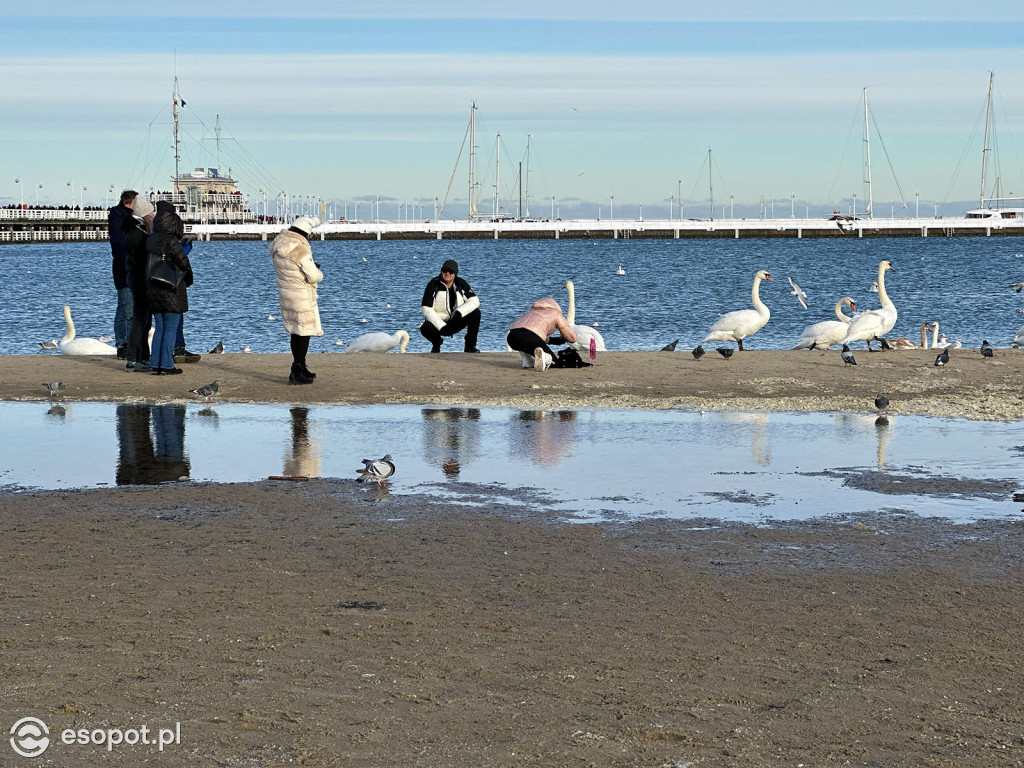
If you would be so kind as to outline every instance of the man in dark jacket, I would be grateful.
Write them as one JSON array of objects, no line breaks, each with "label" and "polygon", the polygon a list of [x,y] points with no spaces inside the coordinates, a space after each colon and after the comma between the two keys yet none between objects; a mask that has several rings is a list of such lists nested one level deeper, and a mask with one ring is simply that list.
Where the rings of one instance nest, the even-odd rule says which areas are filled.
[{"label": "man in dark jacket", "polygon": [[124,219],[123,230],[127,253],[128,282],[132,297],[132,316],[128,341],[126,371],[148,372],[150,368],[149,332],[152,324],[152,318],[148,303],[147,275],[148,257],[146,242],[151,231],[155,212],[153,205],[146,197],[139,195],[132,205],[133,216]]},{"label": "man in dark jacket", "polygon": [[154,334],[151,353],[152,374],[182,374],[182,369],[174,367],[174,346],[179,327],[188,308],[187,287],[193,284],[193,273],[187,254],[182,245],[184,227],[171,202],[161,200],[157,202],[152,234],[146,240],[147,254],[160,255],[182,274],[182,280],[175,286],[157,283],[150,279],[147,284],[149,308],[153,318]]},{"label": "man in dark jacket", "polygon": [[440,274],[428,282],[421,303],[422,312],[425,318],[419,329],[421,333],[432,345],[431,353],[440,352],[444,336],[452,336],[463,329],[467,330],[463,351],[470,353],[480,352],[476,346],[481,319],[480,302],[467,281],[458,277],[458,263],[450,258],[443,263]]},{"label": "man in dark jacket", "polygon": [[125,241],[124,222],[132,218],[132,205],[138,193],[133,190],[124,190],[121,194],[119,203],[110,209],[108,215],[108,234],[112,255],[112,273],[117,296],[117,304],[114,321],[114,335],[118,359],[125,359],[132,311],[132,295],[128,283],[127,254]]}]

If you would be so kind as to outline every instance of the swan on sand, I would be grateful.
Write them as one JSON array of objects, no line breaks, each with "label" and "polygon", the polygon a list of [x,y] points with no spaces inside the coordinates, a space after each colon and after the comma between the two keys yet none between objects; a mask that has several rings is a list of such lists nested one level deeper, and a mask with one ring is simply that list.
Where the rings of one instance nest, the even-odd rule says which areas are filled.
[{"label": "swan on sand", "polygon": [[410,339],[408,332],[404,330],[399,330],[392,334],[381,332],[374,332],[361,335],[348,345],[347,353],[362,352],[384,353],[399,346],[399,353],[405,353]]},{"label": "swan on sand", "polygon": [[570,279],[563,284],[568,293],[568,309],[565,318],[577,336],[577,341],[572,345],[578,352],[589,353],[591,339],[595,340],[596,351],[607,351],[603,337],[595,328],[584,325],[576,325],[575,320],[575,302],[574,283]]},{"label": "swan on sand", "polygon": [[877,280],[879,290],[880,308],[862,313],[853,318],[848,328],[846,336],[840,342],[846,346],[855,341],[866,340],[868,350],[872,352],[871,342],[889,332],[895,324],[897,319],[897,309],[887,294],[884,280],[885,272],[894,268],[890,261],[884,260],[879,263]]},{"label": "swan on sand", "polygon": [[721,316],[710,328],[707,336],[702,340],[701,344],[710,341],[737,342],[739,351],[743,351],[743,339],[761,329],[770,319],[770,309],[759,299],[759,286],[762,280],[772,280],[769,274],[764,270],[760,270],[755,274],[751,293],[753,309],[740,310],[727,313]]},{"label": "swan on sand", "polygon": [[813,324],[804,329],[799,338],[794,350],[805,349],[828,348],[838,343],[845,335],[852,318],[845,315],[841,311],[844,306],[849,306],[851,310],[856,311],[856,306],[854,300],[846,295],[835,304],[835,313],[839,320],[828,320]]},{"label": "swan on sand", "polygon": [[76,337],[75,329],[72,319],[70,307],[65,304],[63,311],[67,329],[65,335],[58,344],[61,354],[82,356],[91,355],[97,355],[116,356],[116,348],[97,339],[85,337]]}]

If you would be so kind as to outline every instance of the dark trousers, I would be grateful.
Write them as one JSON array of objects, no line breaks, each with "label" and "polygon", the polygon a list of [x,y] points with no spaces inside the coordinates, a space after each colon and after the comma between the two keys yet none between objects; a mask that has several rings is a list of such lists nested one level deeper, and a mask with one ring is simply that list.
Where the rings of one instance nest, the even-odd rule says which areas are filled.
[{"label": "dark trousers", "polygon": [[524,328],[514,328],[509,331],[507,335],[507,344],[512,349],[533,356],[536,348],[540,348],[554,358],[556,355],[540,336],[532,331]]},{"label": "dark trousers", "polygon": [[[458,313],[454,313],[448,325],[454,322],[456,334],[466,328],[464,348],[467,352],[476,348],[481,319],[481,313],[478,308],[465,317]],[[420,325],[420,333],[435,347],[440,347],[443,341],[440,331],[427,321]]]},{"label": "dark trousers", "polygon": [[305,368],[307,355],[310,342],[310,336],[300,336],[292,334],[290,338],[290,345],[294,364],[301,368]]},{"label": "dark trousers", "polygon": [[150,313],[144,286],[132,285],[133,311],[127,343],[128,344],[126,359],[133,362],[146,362],[150,361],[149,334],[152,323],[152,317]]}]

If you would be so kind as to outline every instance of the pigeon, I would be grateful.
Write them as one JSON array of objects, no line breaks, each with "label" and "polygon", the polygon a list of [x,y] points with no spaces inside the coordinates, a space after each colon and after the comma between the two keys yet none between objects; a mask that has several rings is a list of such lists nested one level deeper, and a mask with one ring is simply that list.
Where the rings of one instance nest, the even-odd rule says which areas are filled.
[{"label": "pigeon", "polygon": [[807,295],[805,291],[789,277],[786,278],[793,290],[790,293],[796,297],[804,309],[808,309],[807,300]]},{"label": "pigeon", "polygon": [[987,340],[983,340],[980,350],[983,357],[990,358],[994,356],[993,348]]},{"label": "pigeon", "polygon": [[66,389],[64,382],[60,381],[49,383],[44,383],[42,384],[48,391],[51,397],[57,393]]},{"label": "pigeon", "polygon": [[680,339],[677,339],[672,342],[662,347],[660,351],[672,352],[675,351],[677,345]]},{"label": "pigeon", "polygon": [[198,395],[205,398],[206,402],[210,402],[211,397],[219,391],[219,380],[215,380],[211,383],[200,387],[199,388],[190,390],[190,393]]},{"label": "pigeon", "polygon": [[380,485],[387,481],[395,472],[396,468],[392,458],[391,454],[387,454],[378,460],[362,459],[364,467],[355,471],[361,474],[357,477],[356,482],[362,482],[366,480],[374,480]]},{"label": "pigeon", "polygon": [[885,411],[888,407],[889,403],[889,399],[885,396],[880,394],[874,399],[874,404],[876,408],[879,412]]},{"label": "pigeon", "polygon": [[723,357],[727,359],[733,355],[734,351],[732,348],[728,348],[720,347],[715,350]]},{"label": "pigeon", "polygon": [[936,357],[934,364],[935,367],[940,367],[946,365],[949,360],[948,346]]},{"label": "pigeon", "polygon": [[58,343],[56,339],[49,342],[38,342],[39,346],[43,349],[58,349]]},{"label": "pigeon", "polygon": [[844,344],[841,351],[841,358],[845,365],[857,365],[853,354],[850,350],[848,345]]},{"label": "pigeon", "polygon": [[705,352],[704,348],[700,344],[692,350],[692,354],[695,360],[700,360],[704,356]]},{"label": "pigeon", "polygon": [[224,341],[219,341],[215,347],[210,350],[208,354],[222,354],[226,351],[223,342]]},{"label": "pigeon", "polygon": [[1024,282],[1017,282],[1019,283],[1010,284],[1009,287],[1013,288],[1016,293],[1021,293],[1022,289],[1024,289]]}]

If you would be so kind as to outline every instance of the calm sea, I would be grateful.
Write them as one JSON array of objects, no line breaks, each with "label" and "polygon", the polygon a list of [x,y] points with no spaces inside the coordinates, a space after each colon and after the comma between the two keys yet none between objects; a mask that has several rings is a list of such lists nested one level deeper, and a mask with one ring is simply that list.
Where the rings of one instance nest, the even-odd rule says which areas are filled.
[{"label": "calm sea", "polygon": [[[887,287],[900,315],[892,335],[918,339],[920,322],[937,320],[948,337],[975,348],[985,338],[996,346],[1007,346],[1024,320],[1024,293],[1016,294],[1007,284],[1024,280],[1024,238],[929,238],[898,239],[790,240],[639,240],[313,242],[314,257],[327,275],[319,293],[324,336],[313,341],[311,352],[340,352],[337,340],[350,341],[363,332],[407,329],[413,337],[408,351],[425,352],[430,346],[417,332],[423,288],[445,259],[453,258],[482,301],[481,350],[503,350],[506,327],[538,297],[553,296],[566,308],[565,279],[572,278],[576,286],[577,323],[597,324],[610,350],[655,350],[678,337],[680,350],[694,347],[721,313],[749,307],[753,272],[766,269],[775,282],[762,284],[761,297],[773,314],[768,325],[745,343],[751,349],[791,348],[805,325],[833,317],[833,305],[843,295],[853,296],[860,310],[878,308],[878,295],[869,291],[881,259],[890,259],[897,269],[887,274]],[[0,247],[4,278],[0,283],[0,354],[56,354],[40,350],[37,342],[60,338],[65,330],[61,306],[70,304],[79,336],[111,335],[115,302],[106,243],[11,245]],[[191,258],[196,277],[186,321],[186,340],[192,350],[204,353],[222,339],[228,351],[288,352],[288,337],[281,326],[276,284],[266,241],[196,243]],[[790,291],[786,277],[792,277],[808,293],[809,309],[804,311]],[[445,351],[462,351],[461,337]],[[615,274],[620,263],[626,275]]]}]

